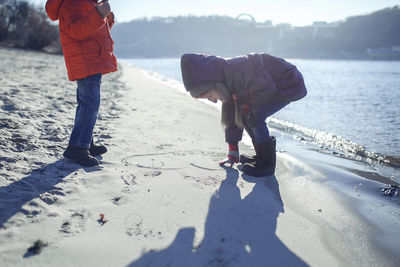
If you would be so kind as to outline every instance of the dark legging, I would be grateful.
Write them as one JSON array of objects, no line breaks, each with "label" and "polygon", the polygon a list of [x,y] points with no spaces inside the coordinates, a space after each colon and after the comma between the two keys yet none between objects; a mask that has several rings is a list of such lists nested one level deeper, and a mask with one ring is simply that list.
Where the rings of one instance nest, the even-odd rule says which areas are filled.
[{"label": "dark legging", "polygon": [[255,118],[256,122],[255,126],[250,127],[247,123],[245,126],[245,129],[248,133],[254,142],[259,143],[263,143],[269,140],[270,137],[268,128],[266,123],[266,119],[283,108],[289,104],[289,102],[275,99],[272,99],[270,102],[264,105],[255,111]]}]

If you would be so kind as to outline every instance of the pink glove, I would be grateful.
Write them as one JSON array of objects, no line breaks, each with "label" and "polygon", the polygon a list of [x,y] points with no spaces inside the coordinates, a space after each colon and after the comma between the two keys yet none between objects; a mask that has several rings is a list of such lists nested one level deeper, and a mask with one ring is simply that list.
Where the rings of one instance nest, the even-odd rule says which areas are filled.
[{"label": "pink glove", "polygon": [[238,145],[229,145],[229,151],[226,159],[225,159],[219,163],[221,165],[219,166],[223,166],[227,163],[231,165],[229,166],[232,167],[234,163],[238,163],[239,161],[239,150]]}]

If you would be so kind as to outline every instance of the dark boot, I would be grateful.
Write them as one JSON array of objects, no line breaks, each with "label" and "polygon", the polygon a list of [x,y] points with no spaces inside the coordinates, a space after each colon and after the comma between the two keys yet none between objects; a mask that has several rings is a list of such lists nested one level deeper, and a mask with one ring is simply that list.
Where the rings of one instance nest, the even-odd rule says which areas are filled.
[{"label": "dark boot", "polygon": [[84,166],[95,166],[99,165],[99,161],[97,159],[90,155],[89,150],[84,148],[78,147],[74,147],[68,146],[68,147],[63,154],[64,157],[75,161],[81,165]]},{"label": "dark boot", "polygon": [[[256,161],[257,157],[257,155],[240,155],[240,163],[244,164],[247,163],[254,163]],[[253,146],[255,150],[256,144],[254,140],[253,139],[252,141],[253,145]]]},{"label": "dark boot", "polygon": [[93,141],[92,139],[89,150],[91,156],[93,156],[93,157],[101,155],[107,152],[107,148],[103,145],[95,145]]},{"label": "dark boot", "polygon": [[253,176],[257,177],[266,176],[274,174],[275,170],[276,162],[276,141],[275,137],[271,137],[270,140],[264,143],[259,143],[255,144],[256,155],[256,161],[253,163],[247,163],[243,165],[242,171],[247,174]]}]

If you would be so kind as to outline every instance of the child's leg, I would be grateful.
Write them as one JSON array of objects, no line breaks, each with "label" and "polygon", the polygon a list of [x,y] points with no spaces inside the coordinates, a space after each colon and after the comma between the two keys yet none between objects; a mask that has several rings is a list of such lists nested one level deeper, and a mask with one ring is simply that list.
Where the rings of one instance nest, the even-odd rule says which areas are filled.
[{"label": "child's leg", "polygon": [[244,129],[250,137],[253,141],[254,140],[254,136],[252,130],[252,129],[249,125],[247,121],[244,119],[243,118],[244,124],[243,122],[244,126]]},{"label": "child's leg", "polygon": [[100,104],[100,86],[101,82],[102,74],[96,74],[87,77],[83,79],[78,80],[77,97],[78,106],[76,110],[75,120],[74,127],[71,134],[69,145],[75,147],[79,147],[89,149],[89,146],[92,140],[93,130],[94,126],[96,122],[99,108]]},{"label": "child's leg", "polygon": [[256,111],[255,118],[256,116],[256,125],[251,127],[252,136],[253,136],[255,143],[263,143],[269,141],[270,139],[269,131],[266,122],[265,122],[267,118],[283,108],[284,107],[290,103],[288,102],[274,99]]},{"label": "child's leg", "polygon": [[258,177],[274,174],[276,165],[276,142],[274,137],[270,137],[268,128],[266,122],[265,123],[266,118],[270,116],[289,104],[289,102],[277,101],[276,99],[271,101],[265,105],[254,112],[255,113],[253,118],[251,118],[250,124],[254,147],[256,152],[256,156],[246,161],[242,159],[241,162],[248,162],[243,165],[242,171],[247,174]]}]

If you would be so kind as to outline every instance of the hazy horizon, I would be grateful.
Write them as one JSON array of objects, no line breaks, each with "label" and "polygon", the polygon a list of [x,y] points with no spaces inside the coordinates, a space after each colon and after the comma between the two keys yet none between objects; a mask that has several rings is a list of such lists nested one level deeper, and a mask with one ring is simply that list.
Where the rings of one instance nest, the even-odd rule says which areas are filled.
[{"label": "hazy horizon", "polygon": [[[283,0],[279,2],[266,0],[250,0],[246,1],[234,0],[229,1],[223,0],[204,0],[200,2],[190,2],[179,0],[174,0],[166,1],[156,0],[150,1],[138,0],[134,2],[131,0],[109,0],[118,22],[128,22],[136,19],[145,18],[161,17],[182,16],[202,16],[217,15],[235,17],[243,13],[252,15],[257,22],[264,22],[270,20],[274,24],[285,23],[289,23],[295,26],[301,26],[310,25],[315,21],[320,21],[333,22],[343,20],[350,16],[364,15],[382,9],[395,6],[400,4],[398,0],[355,0],[351,1],[343,0],[329,1],[307,0],[300,0],[295,2],[288,0]],[[29,2],[39,5],[44,5],[45,0],[26,0]]]}]

